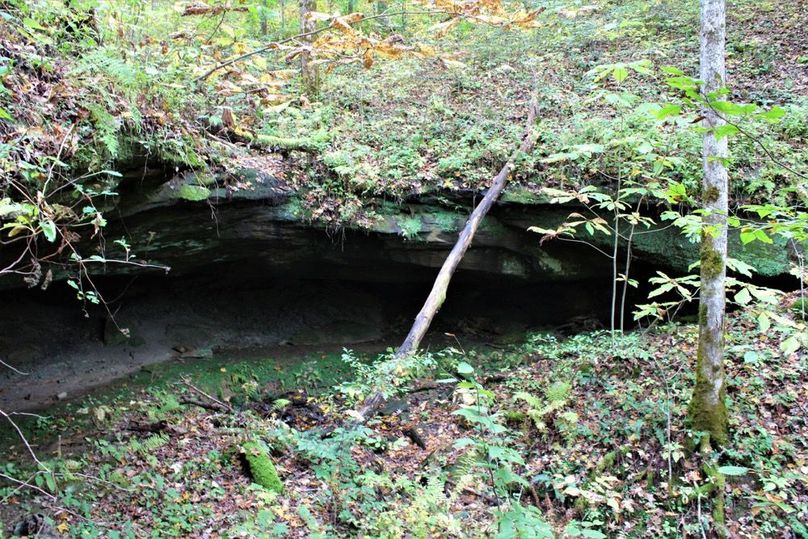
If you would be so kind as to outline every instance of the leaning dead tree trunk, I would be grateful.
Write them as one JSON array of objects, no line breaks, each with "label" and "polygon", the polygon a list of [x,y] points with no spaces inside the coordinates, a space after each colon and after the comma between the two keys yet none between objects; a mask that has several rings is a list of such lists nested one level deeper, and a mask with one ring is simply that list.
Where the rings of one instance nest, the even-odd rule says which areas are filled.
[{"label": "leaning dead tree trunk", "polygon": [[727,250],[728,174],[724,161],[728,156],[727,137],[718,139],[713,130],[725,123],[709,103],[717,97],[713,94],[725,86],[725,27],[726,11],[725,0],[701,0],[701,78],[703,82],[702,93],[708,103],[703,111],[705,132],[703,139],[703,205],[706,212],[701,240],[700,274],[699,337],[696,370],[696,382],[689,410],[695,430],[709,433],[712,442],[722,446],[727,440],[727,412],[724,401],[725,393],[725,373],[723,364],[726,266]]},{"label": "leaning dead tree trunk", "polygon": [[[504,189],[520,155],[531,153],[536,141],[534,125],[538,109],[537,99],[533,98],[530,103],[525,132],[520,146],[495,177],[490,188],[472,213],[460,234],[456,243],[444,262],[433,285],[431,292],[417,316],[406,338],[395,354],[394,360],[403,358],[416,352],[432,321],[444,302],[451,278],[469,247],[480,224]],[[383,395],[378,391],[366,400],[358,413],[358,420],[364,421],[373,416],[383,402]]]},{"label": "leaning dead tree trunk", "polygon": [[397,351],[395,357],[401,358],[416,352],[433,319],[445,301],[447,290],[451,279],[458,266],[469,247],[481,222],[503,191],[511,174],[515,167],[515,162],[518,156],[530,152],[535,144],[535,131],[533,127],[537,112],[537,106],[534,99],[530,105],[525,135],[519,148],[495,177],[490,188],[473,212],[462,230],[456,243],[444,262],[425,303],[416,317],[413,325],[404,341]]}]

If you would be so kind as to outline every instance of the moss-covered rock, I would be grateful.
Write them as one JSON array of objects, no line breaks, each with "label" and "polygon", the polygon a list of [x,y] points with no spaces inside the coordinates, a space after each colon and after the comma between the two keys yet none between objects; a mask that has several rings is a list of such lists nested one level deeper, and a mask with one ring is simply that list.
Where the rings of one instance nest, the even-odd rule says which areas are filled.
[{"label": "moss-covered rock", "polygon": [[251,478],[257,484],[271,491],[278,493],[283,492],[283,484],[272,461],[265,448],[260,443],[252,441],[244,444],[242,448],[248,467]]}]

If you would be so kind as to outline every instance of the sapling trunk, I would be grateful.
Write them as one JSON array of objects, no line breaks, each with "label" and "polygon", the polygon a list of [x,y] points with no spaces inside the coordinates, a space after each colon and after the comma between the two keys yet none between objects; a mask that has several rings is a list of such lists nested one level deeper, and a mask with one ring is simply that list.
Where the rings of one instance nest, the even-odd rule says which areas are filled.
[{"label": "sapling trunk", "polygon": [[[704,170],[702,192],[704,210],[700,265],[699,340],[696,367],[696,382],[689,410],[694,429],[708,433],[711,441],[720,446],[727,442],[727,411],[725,405],[725,373],[723,365],[728,196],[728,173],[723,161],[728,157],[727,137],[717,139],[713,130],[725,123],[712,106],[705,105],[702,112],[704,129],[702,158]],[[703,97],[708,100],[725,85],[725,51],[726,11],[725,0],[701,0],[701,45],[700,60]]]}]

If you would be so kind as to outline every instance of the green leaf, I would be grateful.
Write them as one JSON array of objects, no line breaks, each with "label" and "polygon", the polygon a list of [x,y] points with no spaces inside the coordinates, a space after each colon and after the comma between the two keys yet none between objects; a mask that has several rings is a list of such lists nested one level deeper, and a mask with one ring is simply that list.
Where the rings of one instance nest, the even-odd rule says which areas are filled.
[{"label": "green leaf", "polygon": [[764,334],[767,333],[771,325],[770,320],[766,313],[761,313],[758,317],[757,321],[758,321],[760,328],[760,332]]},{"label": "green leaf", "polygon": [[31,29],[45,31],[46,29],[38,23],[38,22],[31,18],[25,18],[23,21],[23,25],[26,27]]},{"label": "green leaf", "polygon": [[684,72],[680,69],[673,66],[662,66],[661,69],[664,72],[671,75],[678,76],[684,75]]},{"label": "green leaf", "polygon": [[773,106],[770,110],[760,114],[760,117],[772,122],[776,122],[785,116],[786,112],[782,107],[777,106]]},{"label": "green leaf", "polygon": [[625,67],[621,66],[616,66],[613,70],[613,77],[617,83],[623,82],[628,76],[628,71]]},{"label": "green leaf", "polygon": [[457,373],[466,375],[471,374],[474,372],[474,368],[469,364],[465,362],[459,362],[456,368]]},{"label": "green leaf", "polygon": [[667,79],[666,82],[670,87],[684,91],[692,90],[696,90],[699,86],[699,82],[697,80],[690,77],[682,76],[678,76]]},{"label": "green leaf", "polygon": [[656,118],[659,120],[663,120],[671,116],[676,116],[680,114],[682,109],[681,105],[670,104],[666,104],[659,109],[655,114]]},{"label": "green leaf", "polygon": [[798,340],[796,336],[791,336],[783,341],[780,346],[782,352],[786,355],[790,355],[800,349],[801,345],[800,341]]},{"label": "green leaf", "polygon": [[768,236],[764,230],[760,229],[756,229],[754,232],[755,238],[756,239],[763,242],[763,243],[772,244],[773,240]]},{"label": "green leaf", "polygon": [[45,475],[45,480],[47,487],[50,491],[50,492],[55,493],[57,492],[57,486],[56,481],[52,473],[48,473],[46,474]]},{"label": "green leaf", "polygon": [[725,124],[714,128],[713,132],[717,140],[721,140],[729,136],[737,134],[739,130],[736,126],[729,124]]},{"label": "green leaf", "polygon": [[43,221],[40,221],[40,226],[45,237],[48,241],[52,243],[56,240],[56,227],[55,223],[51,220],[47,220]]},{"label": "green leaf", "polygon": [[751,302],[752,298],[747,288],[742,288],[734,297],[734,301],[740,305],[745,305]]},{"label": "green leaf", "polygon": [[13,120],[13,118],[7,110],[1,107],[0,108],[0,120]]},{"label": "green leaf", "polygon": [[718,472],[723,475],[730,476],[743,476],[747,474],[749,470],[748,468],[739,466],[722,466],[718,468]]},{"label": "green leaf", "polygon": [[740,234],[740,238],[741,242],[745,245],[751,243],[757,239],[754,230],[748,229],[743,229]]}]

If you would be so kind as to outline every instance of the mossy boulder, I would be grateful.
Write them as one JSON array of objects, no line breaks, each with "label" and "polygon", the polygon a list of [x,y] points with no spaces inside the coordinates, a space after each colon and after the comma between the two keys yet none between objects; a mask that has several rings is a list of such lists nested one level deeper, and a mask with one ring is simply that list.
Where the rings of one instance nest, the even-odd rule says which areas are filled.
[{"label": "mossy boulder", "polygon": [[253,482],[273,492],[279,493],[283,491],[283,485],[274,464],[266,450],[262,444],[253,441],[245,443],[242,447],[244,456]]}]

